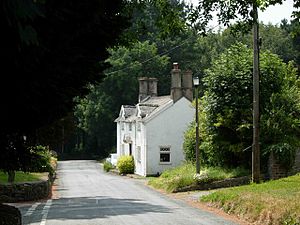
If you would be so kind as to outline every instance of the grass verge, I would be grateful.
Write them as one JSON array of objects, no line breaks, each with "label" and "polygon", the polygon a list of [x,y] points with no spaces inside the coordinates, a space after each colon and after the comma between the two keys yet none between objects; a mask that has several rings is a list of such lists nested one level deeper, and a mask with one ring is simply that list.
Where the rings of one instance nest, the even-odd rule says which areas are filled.
[{"label": "grass verge", "polygon": [[[171,192],[177,189],[195,184],[200,181],[195,178],[195,166],[191,163],[187,163],[178,167],[167,170],[162,173],[159,177],[155,177],[149,178],[148,184],[153,187],[158,189],[162,189],[168,192]],[[210,167],[208,168],[201,168],[201,176],[206,175],[202,177],[206,178],[202,182],[209,182],[229,178],[243,176],[248,175],[248,171],[240,168],[234,169],[230,169],[232,170],[216,167]]]},{"label": "grass verge", "polygon": [[[35,181],[42,180],[46,173],[26,173],[19,171],[17,171],[15,177],[15,183],[20,182]],[[0,172],[0,184],[7,184],[7,174],[1,171]]]},{"label": "grass verge", "polygon": [[205,202],[212,206],[219,208],[230,214],[234,214],[250,222],[257,224],[269,224],[275,225],[279,224],[290,225],[300,225],[300,173],[297,175],[281,179],[258,184],[252,184],[244,186],[222,189],[206,196],[201,197],[200,201]]}]

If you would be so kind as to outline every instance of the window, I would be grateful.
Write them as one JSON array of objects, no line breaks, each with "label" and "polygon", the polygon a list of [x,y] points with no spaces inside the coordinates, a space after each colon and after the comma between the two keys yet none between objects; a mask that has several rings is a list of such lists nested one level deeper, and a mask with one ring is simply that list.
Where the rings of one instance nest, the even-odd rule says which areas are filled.
[{"label": "window", "polygon": [[121,122],[121,130],[124,130],[124,124],[125,123]]},{"label": "window", "polygon": [[141,162],[141,147],[139,146],[137,146],[136,158],[138,162]]},{"label": "window", "polygon": [[160,147],[160,163],[169,163],[171,162],[170,155],[170,147]]},{"label": "window", "polygon": [[132,131],[132,123],[129,123],[129,131]]}]

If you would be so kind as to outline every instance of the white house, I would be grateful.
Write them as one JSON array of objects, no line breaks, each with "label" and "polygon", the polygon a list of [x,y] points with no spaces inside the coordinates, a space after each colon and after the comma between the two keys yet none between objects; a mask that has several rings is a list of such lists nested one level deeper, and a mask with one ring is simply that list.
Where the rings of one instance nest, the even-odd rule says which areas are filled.
[{"label": "white house", "polygon": [[166,169],[180,165],[184,161],[183,146],[184,133],[193,119],[195,110],[191,103],[193,98],[192,81],[192,75],[191,71],[187,71],[182,75],[177,63],[173,63],[173,68],[171,72],[172,76],[171,93],[167,96],[157,96],[157,79],[144,77],[139,78],[139,102],[135,105],[122,105],[119,116],[115,121],[117,124],[117,153],[118,157],[122,155],[133,155],[135,163],[135,173],[143,176],[160,174]]}]

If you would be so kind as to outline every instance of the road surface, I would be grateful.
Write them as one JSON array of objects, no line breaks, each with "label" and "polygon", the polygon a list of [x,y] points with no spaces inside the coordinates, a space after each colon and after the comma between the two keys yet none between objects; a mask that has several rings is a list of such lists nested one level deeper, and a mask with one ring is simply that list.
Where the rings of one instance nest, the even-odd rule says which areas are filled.
[{"label": "road surface", "polygon": [[90,160],[79,160],[75,161],[60,161],[58,165],[57,178],[55,182],[55,191],[52,199],[45,200],[34,203],[20,204],[19,207],[22,213],[23,221],[23,225],[124,225],[197,225],[233,225],[234,223],[211,213],[194,208],[186,204],[182,201],[170,198],[146,186],[142,180],[105,173],[98,162]]}]

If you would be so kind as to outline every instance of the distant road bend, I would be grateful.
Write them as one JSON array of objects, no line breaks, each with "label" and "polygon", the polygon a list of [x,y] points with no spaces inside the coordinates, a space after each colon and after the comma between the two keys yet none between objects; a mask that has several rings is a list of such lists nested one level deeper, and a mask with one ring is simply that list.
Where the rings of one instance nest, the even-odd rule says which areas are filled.
[{"label": "distant road bend", "polygon": [[24,225],[124,225],[210,225],[233,225],[234,223],[216,215],[192,207],[179,200],[172,199],[151,189],[143,184],[141,180],[109,174],[104,172],[98,162],[90,160],[77,160],[75,161],[60,161],[58,165],[58,173],[56,183],[56,188],[53,199],[27,204],[20,204],[19,207],[22,213]]}]

